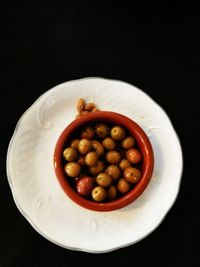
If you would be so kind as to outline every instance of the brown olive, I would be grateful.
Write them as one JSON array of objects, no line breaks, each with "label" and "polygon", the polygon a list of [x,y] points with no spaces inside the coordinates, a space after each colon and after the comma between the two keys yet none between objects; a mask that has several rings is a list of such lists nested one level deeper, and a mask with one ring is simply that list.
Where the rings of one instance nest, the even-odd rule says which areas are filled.
[{"label": "brown olive", "polygon": [[123,193],[127,193],[130,189],[131,187],[129,183],[126,179],[122,178],[118,181],[117,186],[117,188],[119,192],[125,194]]},{"label": "brown olive", "polygon": [[122,148],[126,150],[130,149],[130,148],[134,147],[135,143],[135,139],[131,136],[127,137],[122,141]]},{"label": "brown olive", "polygon": [[105,187],[111,186],[110,185],[112,182],[112,177],[109,175],[105,173],[99,173],[96,179],[96,181],[98,184],[99,185]]},{"label": "brown olive", "polygon": [[114,200],[117,196],[117,190],[115,186],[114,185],[110,185],[110,186],[107,191],[107,198],[110,200]]},{"label": "brown olive", "polygon": [[107,167],[105,173],[111,176],[113,180],[113,181],[117,181],[120,177],[121,176],[121,172],[118,166],[114,165],[111,165]]},{"label": "brown olive", "polygon": [[90,141],[86,139],[82,139],[79,141],[78,148],[79,152],[82,154],[86,154],[90,151],[92,147],[91,146],[91,141]]},{"label": "brown olive", "polygon": [[71,141],[70,146],[76,149],[77,150],[78,150],[78,146],[80,139],[75,139]]},{"label": "brown olive", "polygon": [[97,136],[101,138],[105,138],[109,133],[109,128],[106,124],[102,123],[100,123],[95,126],[96,134]]},{"label": "brown olive", "polygon": [[93,139],[94,135],[95,135],[95,131],[94,128],[87,126],[89,127],[85,127],[85,129],[81,131],[81,137],[82,139],[86,139],[90,140]]},{"label": "brown olive", "polygon": [[85,196],[89,196],[91,192],[94,187],[94,183],[95,183],[94,179],[88,176],[85,176],[81,178],[77,181],[76,186],[77,191],[80,195]]},{"label": "brown olive", "polygon": [[110,137],[106,137],[102,142],[103,146],[108,150],[114,150],[116,148],[116,144],[114,140],[111,138]]},{"label": "brown olive", "polygon": [[104,149],[103,145],[99,142],[95,140],[93,140],[91,141],[92,147],[100,157],[101,156],[104,154]]},{"label": "brown olive", "polygon": [[87,153],[85,157],[85,163],[86,165],[91,167],[92,166],[93,166],[97,163],[99,155],[98,157],[98,154],[94,151]]},{"label": "brown olive", "polygon": [[71,147],[66,148],[63,152],[63,158],[64,156],[65,160],[70,161],[75,161],[77,159],[78,155],[78,154],[75,148]]},{"label": "brown olive", "polygon": [[80,155],[77,161],[81,166],[85,166],[85,157],[81,155]]},{"label": "brown olive", "polygon": [[114,140],[118,141],[122,141],[125,137],[126,134],[124,128],[123,128],[119,126],[114,126],[111,130],[111,136]]},{"label": "brown olive", "polygon": [[89,167],[89,170],[90,174],[95,175],[99,174],[99,173],[104,171],[105,169],[105,165],[103,161],[98,161],[96,165]]},{"label": "brown olive", "polygon": [[128,160],[132,163],[136,164],[140,162],[142,158],[141,152],[137,149],[133,148],[131,149],[130,149],[126,152],[126,156]]},{"label": "brown olive", "polygon": [[126,159],[122,159],[119,164],[119,167],[123,170],[124,170],[129,167],[131,167],[131,165],[130,161]]},{"label": "brown olive", "polygon": [[139,169],[132,167],[128,167],[130,168],[126,168],[124,171],[124,177],[128,182],[132,183],[136,183],[140,180],[141,176],[141,174],[140,170],[137,170]]},{"label": "brown olive", "polygon": [[65,167],[65,171],[68,176],[73,177],[79,176],[79,175],[81,171],[81,167],[79,163],[75,162],[70,162],[66,164]]},{"label": "brown olive", "polygon": [[119,162],[121,158],[120,153],[114,150],[112,151],[110,151],[106,153],[106,161],[110,163],[111,164],[118,164],[118,162]]},{"label": "brown olive", "polygon": [[106,191],[102,186],[99,186],[95,187],[92,191],[92,197],[95,201],[100,202],[104,200],[105,200],[105,199],[107,195]]}]

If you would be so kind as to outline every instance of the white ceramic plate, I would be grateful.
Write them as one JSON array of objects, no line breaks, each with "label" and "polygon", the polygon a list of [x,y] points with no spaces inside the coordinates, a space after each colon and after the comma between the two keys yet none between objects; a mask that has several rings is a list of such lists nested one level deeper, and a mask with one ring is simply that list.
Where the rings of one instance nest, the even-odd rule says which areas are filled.
[{"label": "white ceramic plate", "polygon": [[[173,205],[178,193],[182,170],[182,154],[179,141],[170,121],[165,112],[146,94],[132,85],[119,81],[97,78],[85,78],[64,83],[57,86],[43,94],[23,115],[17,125],[9,146],[7,156],[7,175],[16,205],[23,215],[35,229],[43,236],[54,243],[68,249],[79,250],[96,253],[107,252],[136,243],[152,232],[161,222],[166,214]],[[132,118],[142,127],[149,137],[153,147],[155,158],[155,167],[152,179],[146,190],[135,202],[120,210],[109,212],[94,212],[81,207],[70,200],[65,194],[58,183],[53,166],[53,153],[56,142],[61,132],[75,118],[77,100],[81,97],[96,104],[100,109],[118,112]]]}]

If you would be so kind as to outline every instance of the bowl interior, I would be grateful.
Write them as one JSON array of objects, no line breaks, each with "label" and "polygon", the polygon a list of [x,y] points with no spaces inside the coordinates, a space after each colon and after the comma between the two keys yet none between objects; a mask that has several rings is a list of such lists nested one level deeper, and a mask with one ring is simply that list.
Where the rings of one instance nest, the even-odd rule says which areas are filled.
[{"label": "bowl interior", "polygon": [[[152,175],[154,158],[153,160],[153,152],[152,147],[148,138],[144,132],[139,125],[132,120],[125,116],[117,113],[104,111],[102,112],[94,112],[75,120],[67,126],[61,134],[58,140],[55,148],[54,159],[55,172],[62,188],[69,197],[78,204],[88,209],[99,211],[108,211],[118,209],[123,207],[134,201],[144,190],[148,184]],[[86,199],[79,195],[70,184],[69,179],[66,179],[66,175],[64,171],[64,162],[62,154],[63,151],[67,146],[73,138],[74,139],[79,134],[81,129],[86,125],[93,125],[100,122],[104,122],[110,125],[119,125],[123,127],[135,138],[137,145],[141,152],[143,157],[141,165],[139,167],[142,172],[142,177],[140,181],[127,193],[116,199],[110,202],[101,203],[95,202],[91,200]]]}]

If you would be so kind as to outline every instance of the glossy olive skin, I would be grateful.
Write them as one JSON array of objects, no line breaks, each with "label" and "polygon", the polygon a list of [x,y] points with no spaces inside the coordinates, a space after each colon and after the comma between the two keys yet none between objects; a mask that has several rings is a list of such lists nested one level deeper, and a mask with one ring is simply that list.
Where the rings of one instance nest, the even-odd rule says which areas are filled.
[{"label": "glossy olive skin", "polygon": [[85,129],[81,131],[81,138],[84,139],[92,140],[94,137],[95,133],[95,129],[92,127],[88,126],[86,127],[85,128]]},{"label": "glossy olive skin", "polygon": [[131,188],[130,184],[129,183],[126,179],[122,178],[121,177],[117,184],[117,188],[120,193],[124,194],[128,192]]},{"label": "glossy olive skin", "polygon": [[115,151],[110,151],[106,153],[106,161],[111,164],[118,164],[121,159],[121,156],[119,152]]},{"label": "glossy olive skin", "polygon": [[105,169],[105,165],[103,161],[98,161],[96,164],[96,165],[89,167],[89,171],[91,175],[95,175],[99,174],[99,173],[104,171]]},{"label": "glossy olive skin", "polygon": [[99,156],[102,156],[104,153],[104,149],[103,145],[99,142],[95,140],[93,140],[91,141],[92,149],[94,149]]},{"label": "glossy olive skin", "polygon": [[120,126],[114,126],[111,130],[111,135],[112,139],[116,140],[117,141],[121,141],[125,138],[126,134],[125,129]]},{"label": "glossy olive skin", "polygon": [[96,134],[97,136],[101,138],[105,138],[109,133],[109,128],[106,124],[102,123],[100,123],[95,126]]},{"label": "glossy olive skin", "polygon": [[76,149],[72,147],[70,147],[66,148],[63,152],[63,157],[64,157],[66,161],[75,161],[77,159],[78,155],[77,151]]},{"label": "glossy olive skin", "polygon": [[105,189],[101,186],[96,186],[92,191],[92,196],[93,200],[97,201],[98,202],[104,201],[106,199],[107,193]]},{"label": "glossy olive skin", "polygon": [[90,141],[87,139],[81,139],[79,142],[78,147],[78,151],[82,154],[87,154],[90,150],[91,152],[92,147],[91,145],[91,141]]},{"label": "glossy olive skin", "polygon": [[92,152],[87,153],[85,157],[85,163],[86,165],[91,167],[92,166],[96,165],[97,162],[99,157],[98,154],[94,151],[90,151]]},{"label": "glossy olive skin", "polygon": [[110,150],[114,150],[116,148],[116,144],[114,140],[112,138],[108,137],[106,137],[102,142],[102,143],[105,148],[106,149],[110,151]]},{"label": "glossy olive skin", "polygon": [[110,186],[107,191],[107,196],[108,200],[112,201],[112,200],[116,199],[117,195],[117,190],[115,186],[114,185],[110,185]]},{"label": "glossy olive skin", "polygon": [[107,167],[105,173],[111,176],[113,180],[113,181],[117,181],[120,177],[121,176],[121,172],[118,166],[114,165],[111,165]]},{"label": "glossy olive skin", "polygon": [[126,168],[131,167],[131,164],[129,160],[127,159],[122,159],[119,164],[119,166],[121,170],[125,170]]},{"label": "glossy olive skin", "polygon": [[122,142],[122,148],[126,150],[130,149],[130,148],[134,147],[135,143],[135,139],[131,136],[129,136],[125,138]]},{"label": "glossy olive skin", "polygon": [[81,178],[77,181],[76,185],[76,189],[78,193],[82,196],[86,196],[85,197],[89,196],[91,192],[94,187],[94,179],[88,176],[86,176]]},{"label": "glossy olive skin", "polygon": [[124,171],[124,177],[128,182],[133,183],[137,183],[141,178],[141,174],[140,170],[137,170],[139,169],[132,167],[128,167],[130,168],[126,168]]},{"label": "glossy olive skin", "polygon": [[75,162],[70,162],[66,164],[64,169],[66,173],[69,177],[75,177],[79,176],[81,171],[81,167],[79,163]]},{"label": "glossy olive skin", "polygon": [[98,175],[96,179],[97,184],[101,186],[106,187],[110,186],[112,182],[112,180],[111,176],[105,173],[102,173],[98,174]]},{"label": "glossy olive skin", "polygon": [[71,141],[70,146],[76,149],[77,150],[78,150],[78,146],[80,139],[75,139]]},{"label": "glossy olive skin", "polygon": [[126,156],[129,161],[134,164],[138,164],[141,160],[142,159],[142,155],[140,151],[138,149],[132,148],[133,149],[129,149],[126,153]]}]

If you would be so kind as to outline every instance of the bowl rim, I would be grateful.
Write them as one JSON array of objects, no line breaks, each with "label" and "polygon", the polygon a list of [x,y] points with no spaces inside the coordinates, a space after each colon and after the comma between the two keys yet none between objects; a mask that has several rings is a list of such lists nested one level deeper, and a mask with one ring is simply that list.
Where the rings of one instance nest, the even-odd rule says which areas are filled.
[{"label": "bowl rim", "polygon": [[[95,211],[111,211],[119,209],[124,207],[131,203],[139,197],[144,191],[149,183],[152,176],[154,165],[154,158],[153,149],[149,139],[143,129],[133,120],[122,114],[110,111],[99,111],[97,112],[92,112],[84,116],[74,120],[67,126],[64,129],[58,138],[55,146],[53,159],[54,169],[59,183],[64,191],[68,196],[72,200],[77,204],[87,209]],[[131,190],[121,197],[117,199],[110,202],[98,203],[84,198],[77,193],[71,186],[67,180],[62,163],[62,152],[67,139],[70,139],[73,132],[83,125],[98,121],[112,123],[123,126],[125,128],[134,136],[141,152],[143,156],[143,174],[141,180]]]}]

